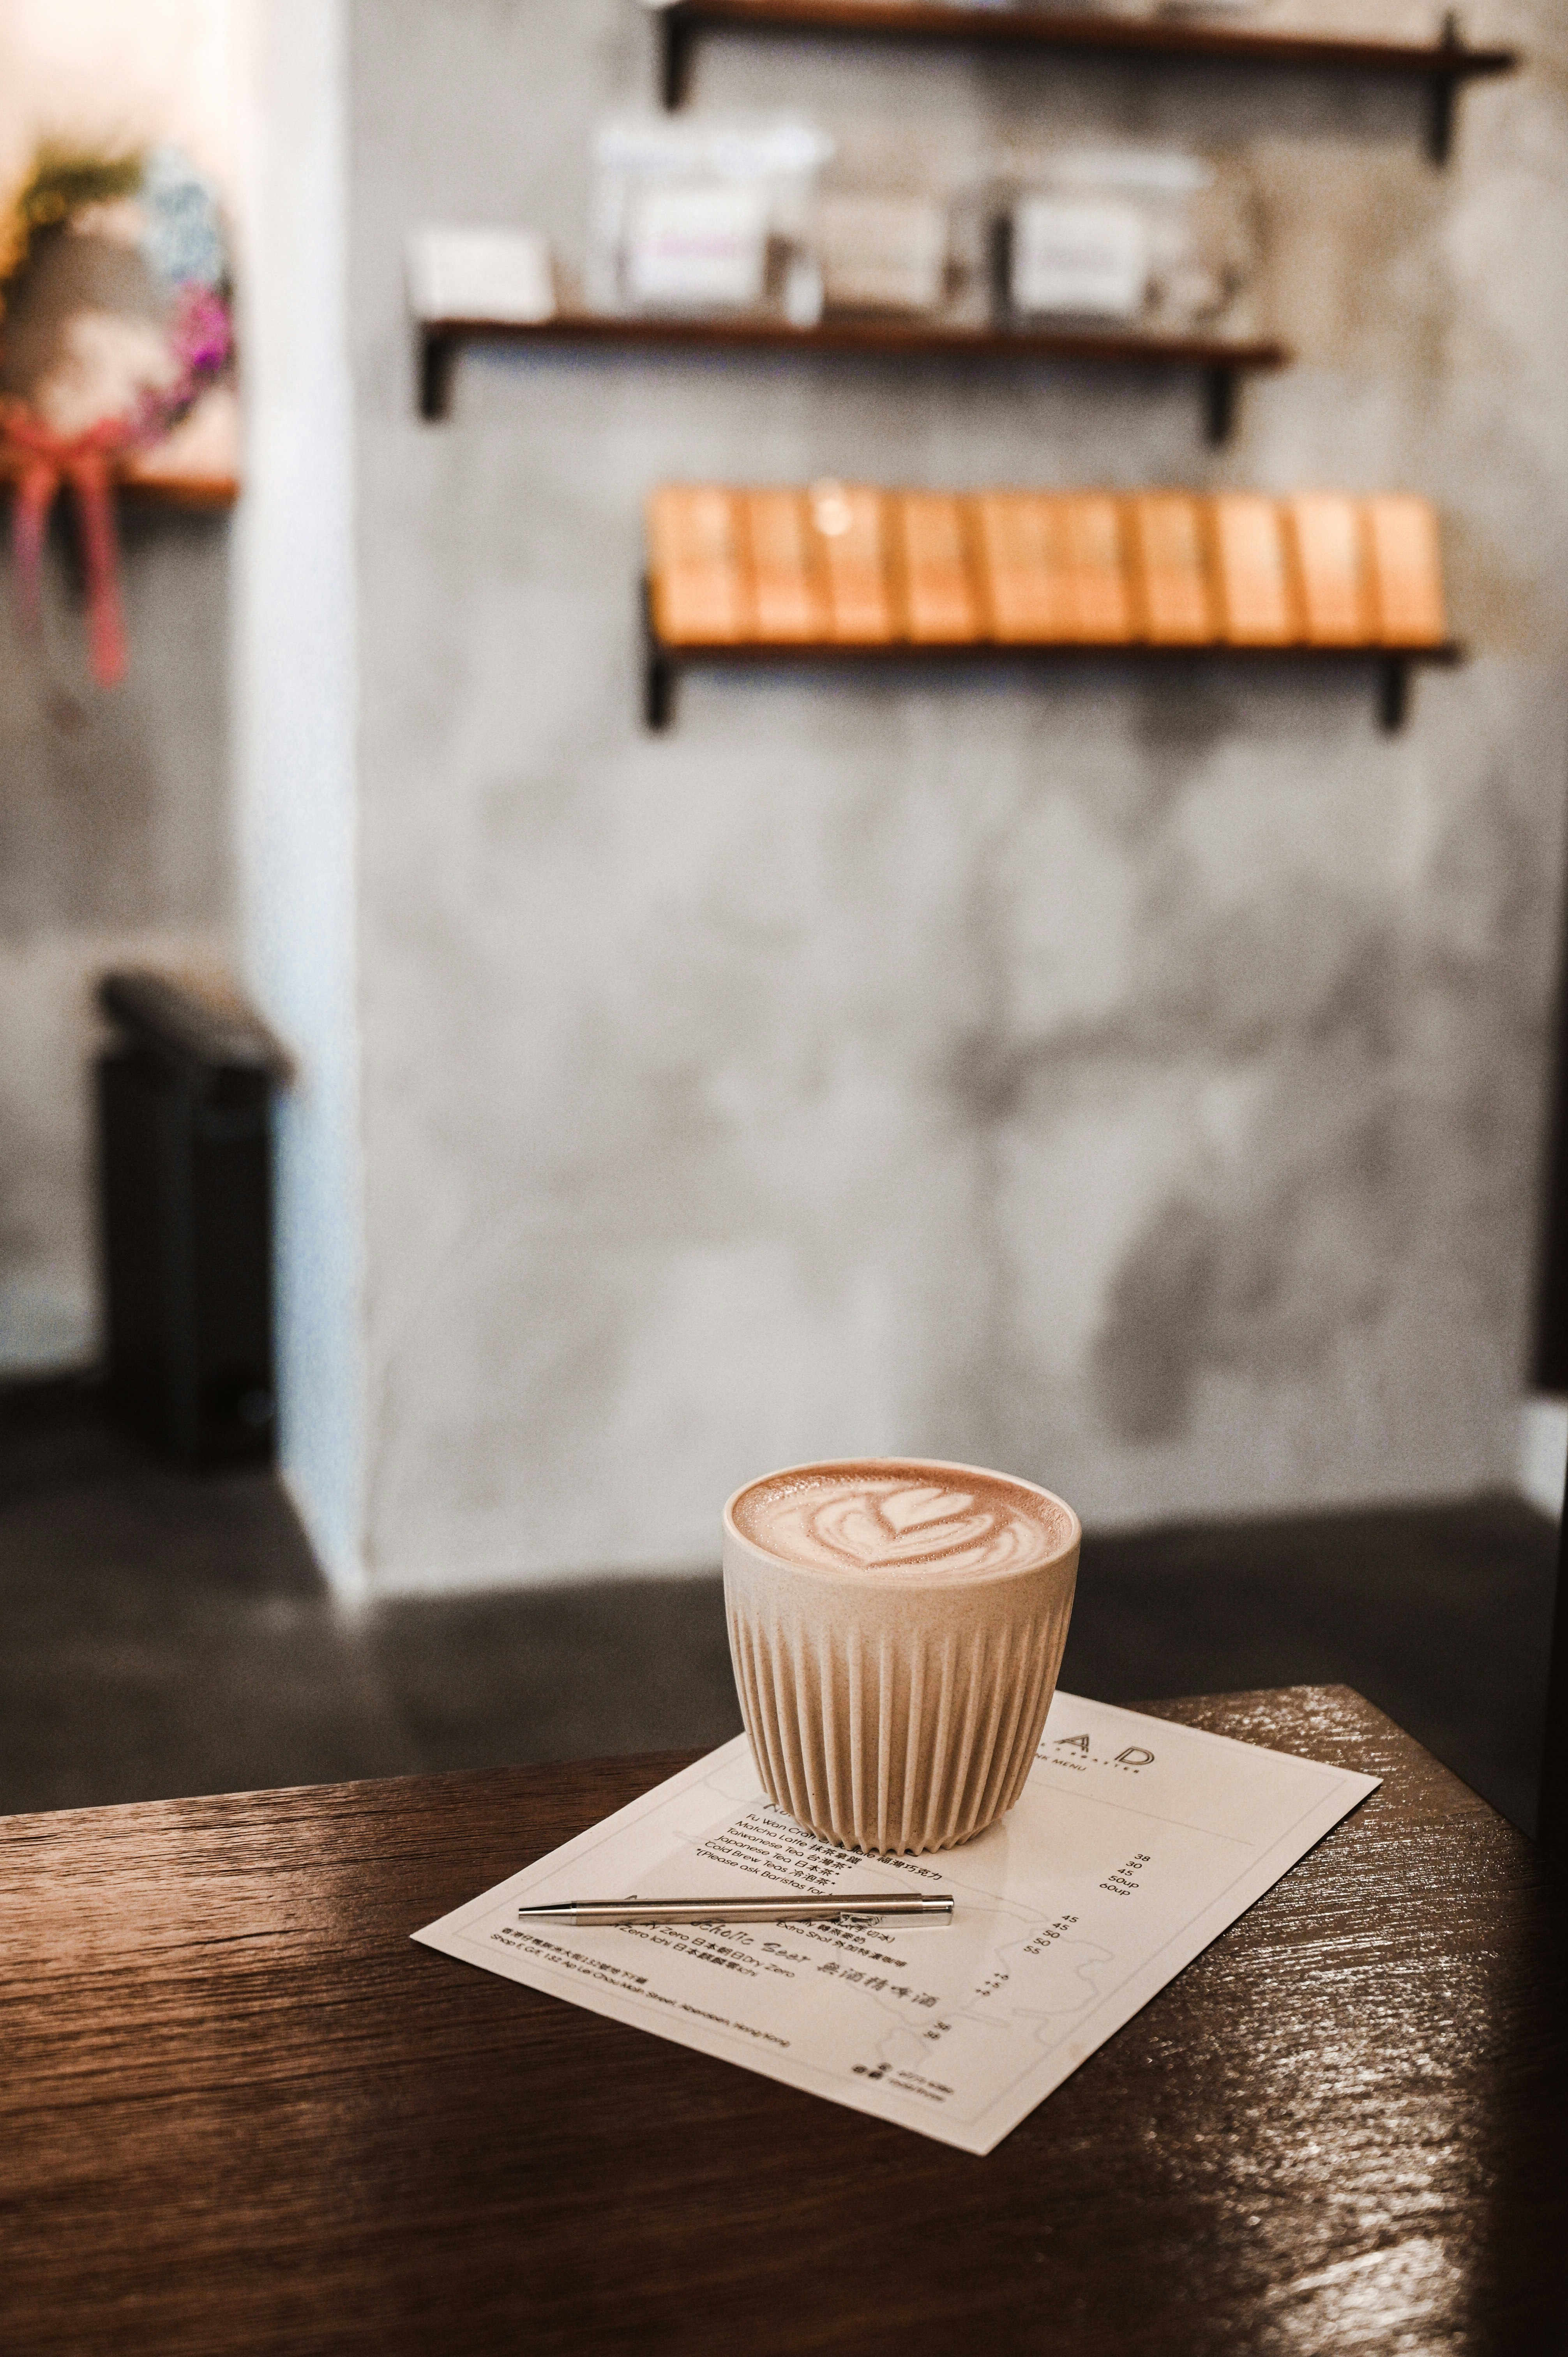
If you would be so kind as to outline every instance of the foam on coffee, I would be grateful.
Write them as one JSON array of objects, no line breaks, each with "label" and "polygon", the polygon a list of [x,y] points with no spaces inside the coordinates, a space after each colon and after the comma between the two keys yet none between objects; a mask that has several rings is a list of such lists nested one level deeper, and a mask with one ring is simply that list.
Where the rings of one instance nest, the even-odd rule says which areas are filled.
[{"label": "foam on coffee", "polygon": [[752,1544],[789,1563],[820,1569],[884,1572],[935,1571],[946,1575],[981,1575],[1019,1569],[1045,1561],[1068,1541],[1072,1518],[1047,1493],[965,1468],[879,1459],[800,1468],[767,1478],[744,1490],[732,1508],[736,1527]]}]

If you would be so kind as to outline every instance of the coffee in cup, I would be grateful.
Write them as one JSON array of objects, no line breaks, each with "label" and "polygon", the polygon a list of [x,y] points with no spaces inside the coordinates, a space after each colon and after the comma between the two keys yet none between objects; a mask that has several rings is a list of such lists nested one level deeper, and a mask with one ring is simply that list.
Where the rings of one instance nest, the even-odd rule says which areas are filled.
[{"label": "coffee in cup", "polygon": [[745,1726],[765,1789],[778,1804],[826,1840],[874,1853],[925,1852],[962,1843],[1012,1808],[1028,1775],[1054,1692],[1070,1618],[1081,1532],[1073,1509],[1037,1485],[975,1468],[916,1458],[865,1458],[801,1465],[743,1485],[724,1510],[724,1573],[731,1651]]}]

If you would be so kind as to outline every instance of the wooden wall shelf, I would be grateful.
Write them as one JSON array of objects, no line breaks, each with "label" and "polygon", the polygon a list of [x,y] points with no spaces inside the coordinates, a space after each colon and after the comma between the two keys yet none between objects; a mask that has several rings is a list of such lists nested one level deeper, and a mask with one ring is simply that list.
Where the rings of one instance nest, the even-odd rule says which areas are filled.
[{"label": "wooden wall shelf", "polygon": [[1513,71],[1520,60],[1514,49],[1466,48],[1456,16],[1446,16],[1439,40],[1419,44],[1251,31],[1176,18],[1136,18],[1036,6],[982,7],[921,0],[919,5],[896,5],[894,0],[677,0],[659,12],[661,93],[667,110],[680,106],[688,89],[693,51],[700,37],[710,33],[755,31],[864,38],[1104,55],[1131,55],[1179,62],[1235,64],[1380,76],[1424,84],[1428,97],[1427,146],[1434,162],[1444,162],[1451,151],[1456,93],[1466,81]]},{"label": "wooden wall shelf", "polygon": [[[234,476],[142,474],[132,468],[122,470],[116,477],[116,493],[137,505],[203,512],[222,512],[233,507],[240,494],[240,483]],[[0,458],[0,488],[13,488],[18,472],[14,463]],[[59,496],[68,500],[70,496],[69,485],[64,485]]]},{"label": "wooden wall shelf", "polygon": [[208,476],[142,476],[131,470],[121,477],[116,487],[122,496],[135,502],[188,511],[209,512],[228,511],[237,503],[241,487],[237,478]]},{"label": "wooden wall shelf", "polygon": [[686,669],[846,666],[882,673],[962,664],[1047,667],[1090,661],[1189,670],[1196,662],[1251,666],[1288,664],[1339,671],[1357,666],[1376,675],[1380,726],[1388,734],[1401,731],[1408,718],[1411,673],[1418,664],[1453,669],[1466,660],[1466,649],[1455,640],[1426,647],[1238,646],[1218,642],[1193,646],[1154,645],[1145,642],[1021,644],[983,641],[952,644],[737,643],[674,646],[660,639],[653,625],[647,584],[642,600],[643,717],[649,730],[660,734],[673,724],[678,677]]},{"label": "wooden wall shelf", "polygon": [[425,420],[442,420],[450,411],[454,364],[464,343],[483,340],[537,346],[597,344],[807,353],[816,351],[900,358],[932,357],[1182,369],[1198,373],[1203,386],[1207,439],[1215,446],[1227,439],[1233,426],[1239,379],[1248,372],[1278,371],[1293,358],[1288,348],[1275,340],[1162,337],[1113,332],[993,328],[950,328],[907,321],[831,319],[807,329],[768,318],[714,319],[566,313],[537,324],[515,325],[453,318],[422,321],[419,331],[420,408]]}]

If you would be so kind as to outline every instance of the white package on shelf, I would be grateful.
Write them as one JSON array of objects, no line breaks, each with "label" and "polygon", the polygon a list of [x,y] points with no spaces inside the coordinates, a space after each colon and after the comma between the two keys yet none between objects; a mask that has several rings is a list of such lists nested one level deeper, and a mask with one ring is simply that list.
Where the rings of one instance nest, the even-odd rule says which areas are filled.
[{"label": "white package on shelf", "polygon": [[794,114],[695,115],[617,115],[601,122],[595,137],[595,185],[587,275],[588,301],[602,311],[789,309],[792,281],[811,261],[811,235],[817,175],[832,153],[832,142],[814,123]]},{"label": "white package on shelf", "polygon": [[949,256],[948,207],[934,197],[854,192],[834,193],[820,199],[817,214],[817,237],[826,307],[830,309],[927,312],[938,309],[945,295]]},{"label": "white package on shelf", "polygon": [[405,253],[410,304],[416,318],[487,320],[500,323],[529,323],[549,319],[557,308],[549,242],[539,232],[491,227],[423,227],[410,233]]}]

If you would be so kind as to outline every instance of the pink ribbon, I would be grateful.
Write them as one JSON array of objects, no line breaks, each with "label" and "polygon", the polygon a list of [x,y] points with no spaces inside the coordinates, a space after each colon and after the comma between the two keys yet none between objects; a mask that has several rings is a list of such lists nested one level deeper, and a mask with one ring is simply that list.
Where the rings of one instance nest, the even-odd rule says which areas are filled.
[{"label": "pink ribbon", "polygon": [[126,428],[120,421],[106,421],[72,438],[57,436],[24,411],[12,406],[0,419],[0,436],[22,459],[13,511],[13,542],[23,628],[31,634],[38,628],[43,544],[48,516],[62,481],[70,482],[78,505],[87,588],[91,665],[95,680],[105,688],[124,680],[127,665],[126,634],[119,583],[118,549],[112,494],[113,465],[127,445]]}]

